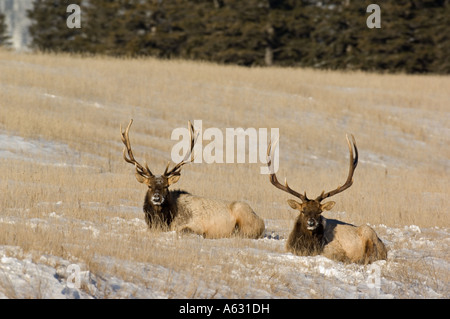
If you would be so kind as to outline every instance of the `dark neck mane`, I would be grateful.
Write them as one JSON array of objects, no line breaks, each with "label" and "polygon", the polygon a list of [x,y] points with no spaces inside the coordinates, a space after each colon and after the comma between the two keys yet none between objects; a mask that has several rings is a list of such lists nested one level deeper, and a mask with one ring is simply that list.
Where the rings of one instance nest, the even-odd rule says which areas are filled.
[{"label": "dark neck mane", "polygon": [[146,222],[150,228],[161,228],[165,230],[169,228],[173,220],[177,214],[177,208],[175,204],[178,197],[183,194],[187,194],[189,193],[181,190],[171,190],[164,201],[162,205],[155,205],[151,202],[150,198],[150,194],[148,191],[145,197],[143,208],[144,213]]},{"label": "dark neck mane", "polygon": [[288,248],[296,254],[299,255],[316,255],[321,253],[323,248],[324,242],[324,227],[322,221],[319,225],[315,230],[311,231],[306,228],[306,223],[302,222],[302,218],[298,218],[295,223],[294,227],[289,236],[287,243]]}]

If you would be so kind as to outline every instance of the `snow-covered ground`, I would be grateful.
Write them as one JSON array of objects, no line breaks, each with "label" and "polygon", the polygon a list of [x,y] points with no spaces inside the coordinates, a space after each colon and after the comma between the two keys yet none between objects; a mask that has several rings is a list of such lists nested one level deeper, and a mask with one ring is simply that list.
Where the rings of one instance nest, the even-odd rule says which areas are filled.
[{"label": "snow-covered ground", "polygon": [[[69,165],[74,166],[74,160],[79,159],[81,154],[72,150],[65,144],[47,141],[40,139],[28,139],[15,135],[9,135],[5,130],[0,130],[0,158],[15,160],[36,161],[37,158],[40,163],[47,165],[61,166],[65,166]],[[67,163],[67,159],[72,159],[72,163]]]},{"label": "snow-covered ground", "polygon": [[[273,279],[274,273],[260,273],[253,275],[249,265],[241,265],[238,276],[247,275],[248,286],[245,298],[272,298],[274,289],[280,297],[307,298],[449,298],[449,283],[435,276],[437,272],[449,273],[450,266],[447,258],[449,251],[449,231],[442,229],[422,229],[413,225],[402,228],[391,228],[381,225],[376,228],[390,249],[388,261],[379,261],[367,266],[334,262],[322,256],[302,257],[280,252],[286,241],[266,234],[265,238],[259,240],[258,248],[239,249],[239,254],[247,254],[258,261],[258,267],[262,269],[276,269],[277,275],[285,277],[279,280]],[[50,255],[33,256],[33,253],[24,254],[19,247],[2,246],[0,250],[0,279],[2,283],[1,298],[154,298],[186,297],[175,293],[167,286],[184,287],[195,284],[197,289],[195,297],[202,298],[213,296],[217,298],[233,296],[233,286],[228,287],[220,282],[211,283],[191,277],[188,271],[177,271],[156,264],[118,260],[104,256],[98,257],[97,262],[103,265],[104,269],[111,267],[121,267],[127,270],[129,276],[146,276],[150,279],[144,285],[111,275],[106,271],[98,275],[86,270],[86,265],[79,264]],[[199,245],[199,241],[206,241],[196,236],[187,236],[183,240],[202,247],[202,254],[214,254],[219,250],[222,255],[232,255],[237,253],[236,248],[226,248],[222,240],[217,240],[215,245]],[[401,269],[406,258],[420,266],[409,269]],[[168,233],[161,235],[161,244],[172,239],[177,234]],[[252,285],[251,280],[266,282],[266,289],[261,285]],[[227,268],[226,264],[208,266],[208,267]],[[138,227],[144,227],[143,222],[137,221]],[[286,285],[285,278],[289,278],[289,285]]]}]

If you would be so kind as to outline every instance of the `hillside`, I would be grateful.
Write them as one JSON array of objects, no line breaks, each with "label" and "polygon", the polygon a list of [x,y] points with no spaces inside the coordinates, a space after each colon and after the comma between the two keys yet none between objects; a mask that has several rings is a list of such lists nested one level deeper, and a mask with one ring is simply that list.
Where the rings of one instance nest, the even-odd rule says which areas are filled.
[{"label": "hillside", "polygon": [[[449,298],[450,251],[449,230],[450,115],[448,106],[450,78],[446,76],[380,75],[358,72],[336,72],[291,68],[245,68],[204,63],[147,59],[84,58],[67,55],[18,54],[0,50],[0,254],[0,297],[9,298],[373,298]],[[203,130],[217,128],[225,133],[227,128],[278,128],[280,133],[279,179],[286,176],[292,189],[314,195],[342,184],[347,174],[348,156],[345,133],[354,133],[360,153],[360,160],[351,188],[333,198],[338,204],[323,216],[351,223],[371,225],[389,248],[388,260],[370,266],[346,265],[321,257],[299,257],[286,252],[284,247],[296,213],[285,203],[289,196],[273,187],[267,176],[259,173],[263,163],[229,164],[192,163],[184,167],[177,187],[201,196],[248,202],[266,222],[266,235],[260,240],[232,239],[207,240],[197,236],[148,231],[141,206],[147,189],[135,180],[133,167],[123,160],[119,126],[127,124],[130,118],[134,119],[131,137],[136,158],[147,162],[153,171],[161,173],[170,157],[170,152],[176,141],[170,140],[174,128],[186,127],[187,121],[202,120]],[[68,265],[78,265],[81,276],[81,289],[67,287]],[[374,269],[379,272],[378,289],[370,285]]]}]

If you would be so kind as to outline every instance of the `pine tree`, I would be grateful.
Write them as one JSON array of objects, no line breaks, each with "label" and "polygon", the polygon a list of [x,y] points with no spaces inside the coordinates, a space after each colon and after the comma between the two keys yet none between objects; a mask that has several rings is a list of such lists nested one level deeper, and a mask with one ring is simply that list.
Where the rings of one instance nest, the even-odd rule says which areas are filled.
[{"label": "pine tree", "polygon": [[88,42],[86,47],[87,51],[92,53],[116,55],[123,53],[123,47],[126,41],[123,28],[124,20],[123,14],[126,9],[122,9],[122,1],[98,0],[94,1],[90,1],[86,7],[85,14],[84,32],[86,32]]},{"label": "pine tree", "polygon": [[[149,55],[164,58],[194,59],[251,66],[260,65],[303,66],[333,69],[358,69],[374,71],[450,73],[450,62],[447,55],[450,50],[449,28],[450,0],[400,0],[396,1],[380,0],[382,29],[370,29],[366,26],[367,6],[374,1],[342,0],[223,0],[74,0],[70,1],[44,0],[34,0],[34,9],[29,11],[29,16],[32,21],[30,32],[33,38],[32,47],[46,51],[85,52],[118,56]],[[68,15],[66,9],[69,2],[82,6],[82,29],[69,29],[66,24]]]},{"label": "pine tree", "polygon": [[7,33],[7,26],[5,20],[5,15],[0,12],[0,46],[9,46],[10,44],[9,39],[10,41],[10,38]]},{"label": "pine tree", "polygon": [[314,16],[317,9],[315,5],[311,5],[308,1],[285,0],[283,1],[271,1],[271,8],[269,16],[270,22],[274,30],[274,35],[272,40],[272,44],[274,53],[274,63],[278,65],[291,66],[310,66],[312,62],[311,59],[312,53],[310,36],[314,29]]},{"label": "pine tree", "polygon": [[[414,11],[410,24],[412,31],[413,55],[408,61],[408,72],[417,73],[426,73],[430,72],[441,73],[447,66],[447,73],[449,64],[448,60],[449,48],[449,40],[448,30],[450,30],[450,21],[449,17],[450,10],[448,1],[423,0],[413,2],[413,7]],[[436,62],[440,63],[437,66]]]},{"label": "pine tree", "polygon": [[180,51],[182,57],[243,65],[265,65],[266,50],[268,46],[267,39],[269,4],[267,0],[256,0],[240,1],[236,0],[218,1],[197,0],[188,2],[192,5],[187,10],[179,11],[178,15],[167,11],[167,14],[171,19],[178,30],[182,31],[185,38],[181,46]]},{"label": "pine tree", "polygon": [[99,0],[90,3],[87,7],[87,19],[85,31],[89,41],[88,48],[89,52],[100,53],[119,56],[125,55],[129,56],[146,55],[167,58],[183,56],[181,50],[186,39],[186,29],[183,23],[187,21],[188,15],[191,11],[192,3],[178,0],[161,1],[155,0],[144,1],[138,0],[121,0],[117,1]]},{"label": "pine tree", "polygon": [[208,38],[214,45],[212,52],[213,60],[223,63],[231,63],[248,66],[253,65],[265,65],[266,44],[266,32],[269,7],[266,1],[251,0],[245,1],[234,0],[224,2],[224,6],[216,11],[217,13],[210,22],[210,25],[215,27]]},{"label": "pine tree", "polygon": [[[420,1],[408,0],[393,1],[379,1],[381,9],[381,29],[373,29],[363,28],[359,34],[357,48],[360,53],[360,61],[363,62],[359,67],[364,70],[381,70],[393,72],[421,73],[432,72],[440,72],[440,64],[445,69],[447,59],[443,57],[448,55],[449,42],[448,31],[449,27],[448,14],[448,1],[443,0],[439,1],[429,0]],[[441,61],[438,66],[436,61]]]},{"label": "pine tree", "polygon": [[441,6],[434,11],[434,16],[430,18],[434,21],[434,27],[431,31],[430,29],[428,35],[433,38],[433,42],[434,60],[431,62],[429,67],[431,72],[435,73],[444,74],[450,74],[450,61],[449,57],[450,51],[450,32],[449,34],[450,26],[450,0],[441,1]]},{"label": "pine tree", "polygon": [[0,12],[0,46],[5,46],[9,45],[9,37],[7,34],[7,27],[4,14]]},{"label": "pine tree", "polygon": [[170,0],[168,1],[153,1],[155,2],[151,19],[152,26],[150,32],[146,38],[146,46],[150,54],[166,58],[186,58],[190,50],[185,46],[189,36],[193,36],[195,28],[200,24],[199,18],[196,19],[196,8],[199,1]]},{"label": "pine tree", "polygon": [[[83,28],[79,29],[75,28],[71,29],[67,27],[67,19],[71,13],[67,13],[67,7],[69,3],[55,0],[35,0],[33,8],[28,11],[28,16],[31,20],[31,24],[29,30],[32,40],[31,47],[42,51],[67,52],[81,52],[85,51],[85,36],[83,32]],[[82,0],[72,0],[69,4],[77,4],[82,6]]]},{"label": "pine tree", "polygon": [[313,21],[314,29],[310,34],[310,63],[315,67],[331,69],[346,69],[353,68],[355,63],[355,57],[353,49],[356,45],[355,28],[355,18],[356,14],[348,1],[332,1],[323,1],[321,6],[315,6],[313,13]]}]

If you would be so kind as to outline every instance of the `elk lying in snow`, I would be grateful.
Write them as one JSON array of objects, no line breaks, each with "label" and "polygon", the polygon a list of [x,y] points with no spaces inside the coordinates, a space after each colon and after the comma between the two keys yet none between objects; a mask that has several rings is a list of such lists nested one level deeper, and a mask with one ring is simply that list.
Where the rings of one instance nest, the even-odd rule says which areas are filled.
[{"label": "elk lying in snow", "polygon": [[169,190],[168,188],[179,180],[182,166],[194,160],[193,150],[197,134],[194,134],[194,128],[189,121],[189,128],[191,144],[190,150],[182,161],[169,170],[170,161],[162,175],[154,175],[146,163],[144,167],[136,161],[133,155],[129,138],[129,130],[133,120],[131,120],[124,133],[120,127],[122,141],[125,146],[123,154],[125,161],[134,165],[136,170],[135,176],[138,182],[146,184],[148,188],[143,207],[146,222],[150,228],[157,227],[167,230],[174,230],[178,232],[192,232],[208,238],[220,238],[235,235],[251,238],[260,238],[265,228],[264,221],[254,213],[251,207],[243,202],[227,202],[198,197],[181,190]]},{"label": "elk lying in snow", "polygon": [[[306,195],[306,191],[303,195],[291,189],[285,179],[285,186],[279,183],[276,176],[271,167],[271,144],[269,144],[267,153],[269,169],[271,169],[270,180],[274,186],[300,199],[301,203],[291,199],[287,200],[290,207],[300,211],[299,215],[296,219],[294,227],[288,238],[286,245],[287,250],[299,255],[312,255],[321,254],[331,259],[344,262],[367,264],[380,259],[386,259],[387,255],[387,249],[371,227],[364,225],[357,227],[353,225],[330,219],[326,219],[320,214],[325,210],[330,210],[336,203],[332,201],[324,203],[320,203],[325,199],[344,191],[351,186],[353,182],[352,177],[358,162],[358,151],[352,134],[352,146],[347,135],[347,141],[350,153],[350,164],[348,177],[345,183],[341,186],[332,191],[325,193],[325,191],[315,199],[309,199]],[[355,156],[353,158],[353,147],[355,152]]]}]

